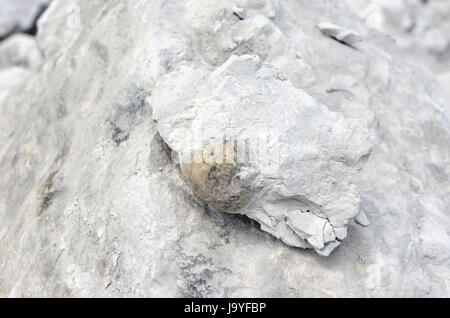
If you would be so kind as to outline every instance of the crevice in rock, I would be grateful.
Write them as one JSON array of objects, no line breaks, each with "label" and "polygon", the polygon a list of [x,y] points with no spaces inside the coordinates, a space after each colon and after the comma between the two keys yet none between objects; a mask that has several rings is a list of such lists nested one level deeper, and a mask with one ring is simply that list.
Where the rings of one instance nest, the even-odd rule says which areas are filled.
[{"label": "crevice in rock", "polygon": [[24,31],[24,33],[28,34],[32,36],[36,36],[38,31],[38,21],[39,19],[46,10],[48,9],[49,5],[50,4],[42,4],[39,9],[38,13],[36,16],[30,29]]},{"label": "crevice in rock", "polygon": [[42,15],[48,8],[50,4],[42,4],[39,8],[35,18],[30,28],[29,28],[25,30],[21,30],[17,27],[6,34],[2,36],[0,36],[0,42],[3,41],[13,35],[17,33],[22,33],[27,34],[32,36],[36,36],[38,31],[38,23],[39,19]]},{"label": "crevice in rock", "polygon": [[107,122],[112,126],[113,130],[112,135],[111,137],[117,147],[121,145],[121,143],[122,143],[129,139],[129,135],[130,136],[128,132],[123,130],[114,123],[110,121]]},{"label": "crevice in rock", "polygon": [[60,192],[61,191],[56,190],[52,190],[54,182],[54,178],[58,172],[59,171],[55,171],[50,174],[46,180],[41,186],[38,191],[38,193],[40,196],[40,201],[37,210],[37,215],[38,217],[51,205],[53,200]]}]

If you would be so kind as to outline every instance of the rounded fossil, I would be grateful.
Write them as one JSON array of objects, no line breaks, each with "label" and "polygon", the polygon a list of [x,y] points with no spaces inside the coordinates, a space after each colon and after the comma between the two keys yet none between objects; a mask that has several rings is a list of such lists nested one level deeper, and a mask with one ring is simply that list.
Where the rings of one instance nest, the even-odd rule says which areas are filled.
[{"label": "rounded fossil", "polygon": [[226,151],[227,147],[226,142],[204,145],[194,156],[200,158],[199,162],[185,163],[183,165],[184,172],[192,185],[195,192],[204,202],[220,211],[231,213],[236,213],[247,205],[251,198],[252,194],[251,184],[253,179],[252,175],[249,171],[249,164],[239,162],[237,154],[237,148],[236,143],[232,149],[230,158],[230,151]]}]

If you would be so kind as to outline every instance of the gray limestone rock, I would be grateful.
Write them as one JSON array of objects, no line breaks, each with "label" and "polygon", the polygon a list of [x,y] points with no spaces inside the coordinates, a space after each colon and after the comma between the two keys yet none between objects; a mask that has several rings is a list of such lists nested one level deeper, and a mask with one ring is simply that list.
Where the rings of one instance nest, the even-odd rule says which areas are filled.
[{"label": "gray limestone rock", "polygon": [[[159,0],[105,1],[55,0],[40,19],[37,40],[45,58],[43,66],[14,75],[17,81],[0,100],[0,296],[21,297],[41,296],[192,297],[412,297],[449,296],[450,263],[449,210],[450,141],[449,102],[432,72],[385,34],[370,27],[340,1],[256,0],[241,1]],[[316,26],[326,20],[359,34],[364,40],[353,48],[325,37]],[[255,156],[261,150],[252,135],[267,136],[268,149],[279,149],[279,156]],[[370,219],[370,227],[360,227],[352,221],[363,210]],[[228,137],[227,128],[231,129],[229,136],[247,135],[242,142]],[[5,87],[2,72],[11,72],[12,68],[0,70],[0,86]]]},{"label": "gray limestone rock", "polygon": [[37,45],[36,40],[32,36],[21,34],[11,36],[11,37],[0,43],[0,69],[2,69],[13,66],[35,69],[42,65],[43,61],[43,57],[41,52]]},{"label": "gray limestone rock", "polygon": [[450,38],[448,35],[450,32],[450,6],[448,0],[435,0],[431,1],[415,0],[398,0],[394,1],[374,0],[346,0],[345,2],[371,27],[381,30],[393,37],[398,45],[408,50],[408,54],[416,56],[416,59],[428,65],[437,75],[438,80],[446,92],[448,100],[450,98],[450,85],[448,79],[450,72]]},{"label": "gray limestone rock", "polygon": [[[196,73],[193,69],[182,68],[174,71],[160,80],[149,101],[161,136],[168,145],[198,194],[205,202],[222,211],[244,214],[259,222],[263,229],[290,245],[304,247],[309,245],[317,250],[324,249],[325,223],[333,227],[344,227],[358,214],[359,201],[359,174],[371,151],[367,126],[363,121],[343,118],[340,114],[330,111],[300,89],[293,87],[292,83],[279,78],[280,71],[269,64],[265,64],[255,55],[232,56],[209,76],[194,83],[196,94],[184,87],[192,84],[193,78],[185,75]],[[205,156],[205,146],[210,140],[215,140],[217,157],[213,166]],[[223,139],[237,148],[227,153]],[[303,223],[310,230],[305,232],[298,225]],[[204,156],[191,157],[201,149]]]},{"label": "gray limestone rock", "polygon": [[3,38],[14,33],[30,31],[33,27],[38,17],[46,7],[47,7],[51,0],[2,0],[0,3],[0,38]]},{"label": "gray limestone rock", "polygon": [[0,69],[0,102],[7,96],[11,93],[16,92],[13,88],[19,88],[21,83],[30,75],[30,71],[24,68],[20,67],[10,67],[5,69]]},{"label": "gray limestone rock", "polygon": [[359,42],[363,41],[362,40],[358,33],[341,27],[329,22],[323,22],[318,25],[318,27],[324,35],[334,38],[338,41],[346,44],[352,46]]},{"label": "gray limestone rock", "polygon": [[355,219],[356,223],[357,223],[362,226],[365,227],[371,224],[367,216],[364,212],[365,211],[360,211],[356,218]]}]

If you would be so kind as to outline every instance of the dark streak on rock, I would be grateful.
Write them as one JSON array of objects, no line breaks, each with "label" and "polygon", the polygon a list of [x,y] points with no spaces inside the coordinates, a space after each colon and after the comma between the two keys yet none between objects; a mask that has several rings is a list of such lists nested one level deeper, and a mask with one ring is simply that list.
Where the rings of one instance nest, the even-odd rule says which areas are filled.
[{"label": "dark streak on rock", "polygon": [[60,192],[61,191],[56,190],[50,191],[53,187],[53,180],[58,171],[55,171],[50,174],[46,180],[41,186],[38,191],[38,193],[40,197],[40,202],[37,209],[37,213],[38,217],[49,207],[54,199]]},{"label": "dark streak on rock", "polygon": [[234,12],[233,11],[233,15],[234,15],[240,20],[244,20],[244,18],[240,16],[239,15],[238,13]]},{"label": "dark streak on rock", "polygon": [[129,133],[124,131],[114,123],[110,121],[107,122],[113,126],[112,140],[115,142],[116,146],[120,146],[121,143],[129,139]]}]

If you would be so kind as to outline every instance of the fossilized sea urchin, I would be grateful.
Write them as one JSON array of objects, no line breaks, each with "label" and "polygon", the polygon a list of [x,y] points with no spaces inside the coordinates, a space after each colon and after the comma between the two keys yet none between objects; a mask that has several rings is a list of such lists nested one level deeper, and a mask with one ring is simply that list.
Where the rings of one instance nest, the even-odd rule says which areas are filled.
[{"label": "fossilized sea urchin", "polygon": [[225,141],[202,147],[194,156],[197,162],[183,164],[183,170],[191,183],[196,194],[206,203],[220,211],[231,213],[236,213],[244,207],[245,207],[251,198],[252,193],[251,184],[252,178],[248,173],[249,164],[243,163],[239,159],[237,148],[237,144],[232,145],[231,152]]}]

